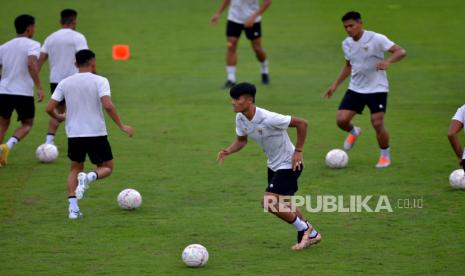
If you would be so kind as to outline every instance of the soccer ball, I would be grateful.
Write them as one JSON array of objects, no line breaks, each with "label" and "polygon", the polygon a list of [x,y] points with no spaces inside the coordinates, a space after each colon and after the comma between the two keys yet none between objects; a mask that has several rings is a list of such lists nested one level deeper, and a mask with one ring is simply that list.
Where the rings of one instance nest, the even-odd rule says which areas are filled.
[{"label": "soccer ball", "polygon": [[198,267],[203,266],[208,262],[209,256],[207,249],[203,246],[199,244],[192,244],[190,245],[189,245],[183,250],[182,257],[183,262],[189,267]]},{"label": "soccer ball", "polygon": [[449,177],[449,182],[452,188],[457,189],[465,189],[465,174],[463,169],[457,169],[452,172]]},{"label": "soccer ball", "polygon": [[118,194],[117,201],[119,206],[123,209],[127,209],[129,210],[139,208],[142,202],[142,198],[140,194],[137,190],[133,189],[125,189]]},{"label": "soccer ball", "polygon": [[342,150],[338,149],[333,149],[327,153],[326,158],[325,158],[327,166],[331,168],[343,168],[347,166],[349,158],[346,152]]},{"label": "soccer ball", "polygon": [[56,146],[52,144],[41,144],[36,150],[36,156],[39,161],[44,163],[48,163],[53,161],[57,159],[58,155],[58,150]]}]

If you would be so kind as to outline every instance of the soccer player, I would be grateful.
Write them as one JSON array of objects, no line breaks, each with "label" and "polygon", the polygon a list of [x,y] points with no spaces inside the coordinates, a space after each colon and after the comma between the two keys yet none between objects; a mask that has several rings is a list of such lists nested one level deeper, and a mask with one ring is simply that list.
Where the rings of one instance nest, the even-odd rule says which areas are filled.
[{"label": "soccer player", "polygon": [[[13,147],[29,133],[32,127],[35,114],[34,97],[34,91],[33,87],[35,83],[38,100],[40,103],[44,97],[41,85],[37,63],[40,50],[40,43],[31,39],[35,32],[35,17],[25,14],[16,17],[14,24],[16,29],[17,37],[0,46],[0,64],[2,64],[2,73],[0,85],[0,167],[6,166],[9,153]],[[13,110],[16,110],[21,126],[15,130],[13,134],[5,144],[3,144],[4,137],[9,127]]]},{"label": "soccer player", "polygon": [[[343,41],[342,46],[346,62],[334,83],[326,90],[324,96],[330,98],[336,90],[339,85],[351,74],[350,83],[348,89],[343,98],[336,116],[337,125],[344,131],[349,132],[348,136],[344,142],[344,149],[347,151],[351,149],[361,133],[361,129],[353,125],[351,121],[356,114],[361,114],[366,104],[371,111],[371,123],[376,132],[377,141],[381,150],[379,160],[375,167],[382,168],[388,167],[391,163],[389,139],[389,135],[384,123],[384,118],[387,104],[388,88],[388,83],[386,71],[391,64],[400,60],[406,56],[406,51],[398,45],[391,41],[386,36],[370,31],[364,30],[363,24],[360,13],[352,11],[345,14],[342,18],[342,22],[347,33],[348,37]],[[387,58],[383,58],[386,51],[391,53]]]},{"label": "soccer player", "polygon": [[458,137],[458,133],[463,129],[465,120],[465,105],[464,105],[457,109],[457,110],[451,121],[448,132],[448,138],[451,145],[458,159],[459,164],[465,169],[465,155]]},{"label": "soccer player", "polygon": [[[132,138],[133,130],[130,126],[123,124],[110,97],[110,87],[107,79],[96,74],[96,65],[95,54],[91,51],[86,49],[76,52],[76,63],[79,72],[61,81],[55,90],[46,108],[46,112],[58,121],[66,120],[65,127],[68,138],[68,156],[71,161],[71,165],[68,182],[69,219],[76,219],[82,216],[78,204],[78,199],[82,199],[85,191],[93,181],[107,177],[113,172],[113,156],[107,136],[107,132],[102,110],[102,106],[118,127]],[[88,173],[83,173],[86,156],[88,154],[92,163],[96,165],[95,170]],[[57,113],[56,108],[62,100],[66,100],[67,106],[66,118],[64,114]]]},{"label": "soccer player", "polygon": [[231,2],[231,5],[229,9],[227,26],[226,30],[227,42],[227,51],[226,55],[227,71],[227,80],[223,88],[230,88],[235,85],[236,79],[236,71],[237,57],[236,50],[242,30],[244,30],[247,38],[251,41],[251,45],[261,65],[261,79],[263,84],[269,84],[269,73],[267,57],[265,52],[261,44],[261,16],[271,4],[271,0],[264,0],[260,6],[258,0],[223,0],[223,1],[216,13],[212,16],[211,21],[212,25],[216,25],[222,13]]},{"label": "soccer player", "polygon": [[[256,141],[263,149],[268,158],[268,185],[264,194],[262,203],[265,208],[279,218],[293,225],[297,231],[297,242],[291,249],[300,250],[317,243],[321,240],[321,236],[305,218],[299,208],[293,206],[289,200],[298,189],[297,181],[303,169],[303,156],[302,152],[307,132],[307,121],[296,117],[286,116],[260,108],[255,105],[255,99],[256,89],[254,85],[247,83],[240,83],[230,89],[233,111],[237,113],[236,118],[236,138],[230,146],[220,151],[217,158],[221,164],[226,157],[242,149],[247,143],[249,137]],[[288,127],[297,128],[297,141],[294,147],[287,132]]]},{"label": "soccer player", "polygon": [[[39,71],[48,58],[50,65],[50,88],[52,94],[60,81],[71,75],[77,73],[78,71],[75,65],[75,53],[80,50],[84,49],[88,49],[87,41],[83,35],[75,30],[77,22],[77,11],[70,9],[65,9],[61,11],[61,29],[53,33],[46,38],[42,47],[39,59]],[[45,143],[53,144],[54,140],[55,134],[59,126],[59,122],[53,118],[50,118]],[[59,113],[64,113],[66,110],[65,102],[63,101],[58,105],[57,109]]]}]

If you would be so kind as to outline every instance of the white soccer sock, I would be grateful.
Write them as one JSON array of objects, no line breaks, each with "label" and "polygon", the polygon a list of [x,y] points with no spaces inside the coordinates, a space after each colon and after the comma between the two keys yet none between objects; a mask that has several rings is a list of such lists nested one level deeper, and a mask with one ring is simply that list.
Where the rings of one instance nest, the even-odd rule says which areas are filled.
[{"label": "white soccer sock", "polygon": [[97,176],[96,172],[92,171],[93,172],[89,172],[87,175],[88,184],[89,183],[90,183],[96,180],[98,176]]},{"label": "white soccer sock", "polygon": [[380,152],[381,156],[386,157],[384,158],[390,159],[390,147],[389,147],[385,149],[380,149]]},{"label": "white soccer sock", "polygon": [[234,66],[227,66],[227,79],[232,82],[236,82],[236,77],[235,73],[236,71],[236,67]]},{"label": "white soccer sock", "polygon": [[266,60],[260,63],[261,65],[261,73],[264,74],[269,74],[268,61]]},{"label": "white soccer sock", "polygon": [[7,142],[6,144],[8,148],[9,149],[11,150],[15,144],[17,144],[19,141],[19,139],[14,136],[12,136]]},{"label": "white soccer sock", "polygon": [[48,144],[54,144],[54,139],[55,135],[51,133],[47,133],[46,139],[45,143]]},{"label": "white soccer sock", "polygon": [[76,197],[70,197],[68,198],[69,204],[69,206],[72,211],[77,212],[79,211],[78,201]]},{"label": "white soccer sock", "polygon": [[297,215],[296,218],[292,223],[298,232],[299,231],[303,231],[307,229],[308,227],[307,223],[299,218]]},{"label": "white soccer sock", "polygon": [[350,133],[356,136],[358,136],[360,133],[360,128],[355,126],[353,126],[353,127],[350,131]]}]

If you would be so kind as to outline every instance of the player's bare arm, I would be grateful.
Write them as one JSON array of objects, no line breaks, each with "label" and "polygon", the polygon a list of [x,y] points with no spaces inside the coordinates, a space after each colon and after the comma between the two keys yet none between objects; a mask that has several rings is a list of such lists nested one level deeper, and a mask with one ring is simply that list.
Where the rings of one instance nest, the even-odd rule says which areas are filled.
[{"label": "player's bare arm", "polygon": [[398,45],[393,45],[388,51],[391,53],[389,57],[385,59],[376,65],[377,70],[386,70],[390,66],[389,65],[402,59],[406,56],[406,50],[402,48]]},{"label": "player's bare arm", "polygon": [[308,122],[304,119],[296,117],[291,117],[291,121],[290,122],[289,127],[292,127],[296,128],[297,132],[297,139],[295,147],[295,150],[292,159],[292,168],[294,172],[297,168],[297,170],[301,170],[303,165],[304,165],[303,154],[303,147],[306,139],[308,124]]},{"label": "player's bare arm", "polygon": [[112,102],[110,96],[102,96],[101,99],[102,105],[103,107],[111,118],[122,131],[128,134],[129,137],[132,137],[134,132],[133,128],[129,126],[122,123],[115,106]]},{"label": "player's bare arm", "polygon": [[59,102],[56,101],[52,99],[51,98],[47,105],[45,111],[53,118],[60,122],[64,121],[65,119],[65,114],[57,113],[56,109],[58,106]]},{"label": "player's bare arm", "polygon": [[244,146],[245,147],[248,141],[247,136],[237,136],[236,138],[230,146],[226,148],[220,150],[220,151],[217,156],[217,161],[220,161],[218,162],[223,163],[226,157],[231,154],[241,150]]},{"label": "player's bare arm", "polygon": [[458,136],[459,132],[463,129],[463,125],[460,121],[456,120],[452,120],[449,127],[448,134],[448,138],[451,145],[459,161],[460,164],[462,161],[463,150]]},{"label": "player's bare arm", "polygon": [[250,28],[254,25],[256,18],[262,15],[268,8],[271,5],[272,1],[273,0],[264,0],[257,12],[252,15],[244,24],[245,29],[246,28]]},{"label": "player's bare arm", "polygon": [[41,52],[38,60],[38,71],[40,72],[43,65],[48,59],[48,54],[46,53]]},{"label": "player's bare arm", "polygon": [[325,92],[324,97],[329,99],[334,93],[339,85],[351,74],[351,66],[350,61],[346,60],[346,62],[342,69],[341,70],[337,78],[333,83]]},{"label": "player's bare arm", "polygon": [[211,23],[214,27],[216,25],[221,15],[226,8],[230,3],[230,0],[224,0],[217,11],[211,18]]},{"label": "player's bare arm", "polygon": [[28,56],[28,67],[29,73],[37,89],[38,102],[42,102],[44,95],[41,85],[41,84],[39,76],[38,64],[37,57],[35,56]]}]

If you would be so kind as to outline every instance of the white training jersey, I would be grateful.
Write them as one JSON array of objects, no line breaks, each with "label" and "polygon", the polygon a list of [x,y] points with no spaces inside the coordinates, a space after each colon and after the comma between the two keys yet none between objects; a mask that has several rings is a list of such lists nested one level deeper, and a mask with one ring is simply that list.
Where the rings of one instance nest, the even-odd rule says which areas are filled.
[{"label": "white training jersey", "polygon": [[[228,20],[236,23],[243,24],[259,9],[259,4],[258,0],[231,0],[230,6],[228,14]],[[258,16],[255,22],[260,22],[262,16]]]},{"label": "white training jersey", "polygon": [[58,83],[65,78],[79,72],[75,65],[75,53],[83,49],[88,49],[87,41],[82,34],[69,28],[63,28],[48,36],[45,40],[41,50],[41,52],[48,54],[48,56],[50,67],[50,83]]},{"label": "white training jersey", "polygon": [[0,63],[2,66],[2,74],[0,84],[0,94],[27,96],[33,97],[34,93],[33,86],[33,81],[29,73],[28,64],[28,56],[34,56],[39,57],[40,51],[40,43],[29,38],[23,37],[17,37],[0,46]]},{"label": "white training jersey", "polygon": [[376,65],[384,59],[384,53],[396,44],[389,40],[386,36],[370,31],[365,30],[358,41],[354,41],[352,37],[347,37],[342,43],[343,52],[346,60],[350,62],[352,68],[349,89],[356,92],[365,94],[370,93],[388,92],[389,90],[386,70],[377,70]]},{"label": "white training jersey", "polygon": [[238,136],[247,136],[249,137],[258,143],[268,157],[267,165],[271,170],[276,171],[280,169],[292,169],[292,158],[295,148],[291,141],[287,132],[291,120],[291,116],[287,116],[276,113],[257,107],[256,108],[256,112],[252,120],[249,121],[242,113],[237,113],[236,118],[236,132]]},{"label": "white training jersey", "polygon": [[55,101],[60,101],[65,100],[67,109],[65,127],[68,138],[77,137],[94,137],[107,135],[107,132],[101,102],[101,97],[106,96],[110,96],[110,88],[108,80],[106,78],[90,73],[76,73],[60,82],[51,97]]},{"label": "white training jersey", "polygon": [[[457,109],[457,110],[455,114],[452,119],[452,120],[456,120],[462,123],[463,124],[465,124],[465,105],[464,105]],[[462,159],[465,159],[465,150],[462,157]],[[465,132],[465,127],[464,130]]]}]

